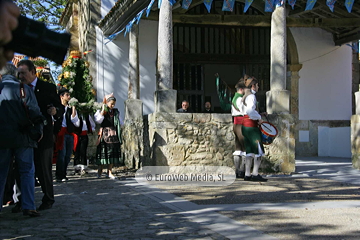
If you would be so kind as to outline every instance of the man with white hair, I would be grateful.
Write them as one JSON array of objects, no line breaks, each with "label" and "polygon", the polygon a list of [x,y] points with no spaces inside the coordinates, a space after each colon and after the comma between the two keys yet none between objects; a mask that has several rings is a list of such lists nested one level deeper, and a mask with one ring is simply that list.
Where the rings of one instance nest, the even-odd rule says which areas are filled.
[{"label": "man with white hair", "polygon": [[[38,106],[34,93],[27,85],[21,84],[16,77],[16,67],[8,63],[0,72],[2,80],[0,84],[0,199],[2,203],[3,198],[4,188],[9,169],[10,162],[15,158],[21,181],[22,205],[23,214],[32,217],[36,217],[41,215],[36,211],[34,196],[35,192],[34,163],[34,156],[33,151],[42,137],[43,121],[43,117]],[[29,130],[32,124],[35,126],[36,134],[30,136]],[[0,205],[1,210],[2,205]]]}]

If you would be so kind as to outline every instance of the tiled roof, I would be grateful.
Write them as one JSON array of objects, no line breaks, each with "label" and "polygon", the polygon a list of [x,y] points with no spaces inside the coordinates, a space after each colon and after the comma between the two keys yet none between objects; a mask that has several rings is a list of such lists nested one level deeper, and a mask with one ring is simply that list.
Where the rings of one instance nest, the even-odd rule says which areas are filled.
[{"label": "tiled roof", "polygon": [[[16,67],[19,61],[20,62],[25,56],[26,55],[15,54],[13,60],[12,58],[12,62]],[[41,60],[45,58],[40,57],[32,58],[33,57],[28,57],[29,60],[33,61],[37,60]]]}]

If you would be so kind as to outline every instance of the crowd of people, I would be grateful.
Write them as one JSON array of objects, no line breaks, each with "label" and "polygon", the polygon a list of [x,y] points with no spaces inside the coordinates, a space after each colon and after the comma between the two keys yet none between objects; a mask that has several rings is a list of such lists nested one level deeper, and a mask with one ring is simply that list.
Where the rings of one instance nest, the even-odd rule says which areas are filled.
[{"label": "crowd of people", "polygon": [[[103,166],[107,165],[107,177],[113,179],[117,178],[112,174],[112,168],[114,164],[122,164],[120,147],[121,141],[121,126],[123,122],[118,111],[115,107],[116,100],[113,94],[105,96],[102,109],[97,111],[94,116],[95,121],[91,115],[78,112],[75,106],[68,105],[71,98],[69,90],[63,87],[57,89],[55,85],[38,79],[36,75],[36,68],[31,60],[21,60],[16,67],[11,63],[6,63],[0,72],[2,80],[0,84],[0,128],[3,129],[0,139],[0,190],[2,203],[5,185],[12,187],[14,183],[20,187],[21,194],[12,210],[13,213],[21,212],[32,217],[40,216],[39,211],[50,209],[55,202],[53,186],[53,177],[52,172],[53,156],[55,156],[56,166],[55,180],[60,183],[68,181],[67,170],[72,155],[74,154],[74,164],[87,165],[88,133],[95,133],[95,122],[101,125],[98,137],[96,160],[99,166],[98,177],[101,177]],[[39,181],[43,194],[42,202],[39,207],[35,208],[34,196],[35,178]],[[36,125],[39,134],[33,137],[32,130],[32,125]],[[21,98],[24,91],[24,99]],[[14,167],[11,165],[15,160]],[[29,121],[31,125],[26,125]]]},{"label": "crowd of people", "polygon": [[[19,189],[21,194],[10,194],[11,200],[17,202],[12,209],[13,213],[22,212],[25,216],[36,217],[42,215],[38,212],[52,208],[55,202],[53,184],[52,164],[54,154],[56,161],[56,172],[55,177],[57,182],[67,182],[67,169],[71,155],[75,152],[74,163],[86,165],[87,161],[88,133],[95,132],[95,123],[92,117],[88,114],[79,113],[74,106],[68,105],[71,98],[69,89],[63,88],[57,89],[55,85],[38,79],[36,75],[36,68],[31,60],[22,60],[16,66],[8,62],[13,59],[14,52],[3,47],[12,40],[12,31],[17,28],[20,9],[11,1],[0,0],[0,133],[0,212],[3,205],[5,192],[7,202],[9,194],[8,190]],[[95,114],[97,123],[101,124],[97,152],[100,176],[104,164],[108,164],[107,177],[115,178],[111,171],[112,165],[120,163],[120,127],[122,123],[119,112],[115,107],[116,98],[112,95],[105,97],[103,109]],[[41,204],[37,208],[34,199],[36,177],[41,185],[43,196]]]},{"label": "crowd of people", "polygon": [[[11,33],[17,26],[17,18],[20,12],[17,6],[11,1],[0,1],[0,133],[0,199],[2,203],[5,186],[12,186],[12,178],[16,179],[16,184],[21,192],[18,202],[12,210],[13,213],[23,212],[24,215],[35,217],[40,216],[39,211],[50,209],[55,202],[53,186],[52,166],[54,153],[56,154],[56,182],[67,182],[67,168],[73,153],[75,153],[74,164],[87,165],[88,134],[95,132],[95,122],[101,125],[98,137],[96,156],[96,161],[99,166],[97,178],[102,178],[103,168],[107,166],[106,177],[115,179],[112,169],[114,164],[124,165],[120,150],[122,121],[119,111],[115,108],[116,100],[113,93],[104,97],[103,107],[95,113],[94,118],[88,114],[79,113],[74,106],[68,105],[71,98],[69,89],[63,88],[57,89],[55,85],[39,80],[36,75],[36,68],[31,60],[21,60],[16,67],[7,62],[12,59],[14,52],[2,47],[12,39]],[[267,113],[259,113],[255,94],[259,88],[258,81],[253,77],[245,75],[235,86],[236,92],[232,101],[233,130],[235,135],[235,143],[234,162],[237,178],[242,178],[246,181],[268,181],[258,173],[264,151],[259,125],[263,122],[261,118]],[[36,177],[39,181],[43,194],[42,203],[36,209],[34,197]],[[179,113],[193,113],[187,100],[183,100]],[[203,113],[212,113],[211,102],[205,102]]]}]

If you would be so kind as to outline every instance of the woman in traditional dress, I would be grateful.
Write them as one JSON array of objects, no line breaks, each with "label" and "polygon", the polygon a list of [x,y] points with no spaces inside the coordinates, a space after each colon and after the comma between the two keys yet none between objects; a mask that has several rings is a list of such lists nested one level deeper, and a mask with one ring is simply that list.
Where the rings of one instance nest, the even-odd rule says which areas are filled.
[{"label": "woman in traditional dress", "polygon": [[120,147],[121,141],[121,126],[123,123],[119,113],[118,109],[114,108],[116,103],[116,99],[113,94],[111,94],[104,97],[104,104],[102,109],[97,111],[94,116],[96,123],[101,124],[101,127],[99,132],[97,149],[96,154],[96,161],[99,166],[98,171],[98,178],[101,177],[104,165],[107,165],[107,172],[106,177],[113,179],[116,179],[112,172],[112,168],[114,164],[121,165],[125,164],[121,156],[121,151]]},{"label": "woman in traditional dress", "polygon": [[[242,129],[242,133],[244,137],[245,146],[246,150],[245,173],[244,181],[259,181],[264,182],[268,179],[263,178],[258,172],[261,162],[261,158],[265,153],[263,145],[261,139],[261,132],[259,126],[263,121],[257,109],[257,102],[255,94],[259,89],[258,81],[253,77],[245,76],[244,79],[245,89],[245,93],[242,100],[244,105],[246,114],[244,118]],[[251,170],[252,160],[254,160],[254,166],[251,174]]]}]

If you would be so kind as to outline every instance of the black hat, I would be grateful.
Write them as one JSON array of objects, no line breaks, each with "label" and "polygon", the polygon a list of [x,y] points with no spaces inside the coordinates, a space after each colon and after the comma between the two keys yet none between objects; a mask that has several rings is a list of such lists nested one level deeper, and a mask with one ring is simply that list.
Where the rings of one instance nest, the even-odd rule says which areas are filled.
[{"label": "black hat", "polygon": [[70,91],[66,88],[64,87],[63,87],[58,90],[58,94],[59,96],[64,94],[65,93]]}]

